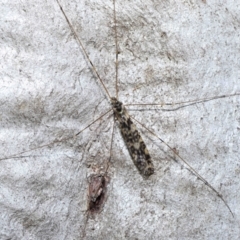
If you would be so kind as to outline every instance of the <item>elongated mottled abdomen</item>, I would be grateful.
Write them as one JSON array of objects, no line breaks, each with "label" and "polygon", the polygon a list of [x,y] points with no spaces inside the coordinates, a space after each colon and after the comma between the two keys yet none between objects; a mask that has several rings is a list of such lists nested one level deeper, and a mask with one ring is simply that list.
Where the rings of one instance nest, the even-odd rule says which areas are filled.
[{"label": "elongated mottled abdomen", "polygon": [[135,125],[132,121],[126,109],[120,101],[119,101],[115,98],[111,98],[111,103],[113,107],[114,114],[118,121],[121,132],[122,135],[131,157],[135,165],[138,169],[140,173],[146,177],[151,176],[154,172],[154,168],[150,155],[146,146],[142,138]]}]

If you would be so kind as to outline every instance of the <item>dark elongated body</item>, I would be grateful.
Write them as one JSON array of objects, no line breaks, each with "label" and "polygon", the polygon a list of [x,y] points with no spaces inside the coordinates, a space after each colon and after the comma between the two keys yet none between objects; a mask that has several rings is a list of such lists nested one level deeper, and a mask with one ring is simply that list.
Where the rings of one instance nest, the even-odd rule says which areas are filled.
[{"label": "dark elongated body", "polygon": [[126,109],[123,105],[122,102],[119,101],[115,98],[111,98],[111,103],[113,107],[114,114],[116,118],[119,123],[120,130],[131,157],[135,165],[139,171],[143,176],[147,177],[153,174],[154,172],[154,168],[150,155],[146,146],[142,138],[135,125],[132,121]]}]

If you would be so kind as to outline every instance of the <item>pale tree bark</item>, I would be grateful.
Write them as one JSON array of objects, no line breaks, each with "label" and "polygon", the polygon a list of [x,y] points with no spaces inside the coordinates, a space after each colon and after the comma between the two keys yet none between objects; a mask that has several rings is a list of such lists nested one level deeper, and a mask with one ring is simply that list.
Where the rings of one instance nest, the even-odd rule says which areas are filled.
[{"label": "pale tree bark", "polygon": [[[116,1],[116,9],[119,53],[119,100],[126,104],[139,103],[161,103],[161,106],[128,106],[132,115],[171,146],[202,176],[223,195],[233,212],[235,219],[218,196],[186,169],[179,158],[145,129],[138,125],[151,155],[156,172],[147,180],[142,177],[133,164],[116,124],[112,135],[114,119],[110,112],[76,137],[71,137],[111,108],[104,90],[74,37],[56,1],[1,1],[1,128],[0,141],[1,145],[0,178],[0,239],[7,239],[238,239],[240,232],[239,142],[240,120],[239,45],[240,5],[230,1],[138,1]],[[65,11],[111,96],[116,96],[115,79],[115,39],[112,1],[74,1],[60,1]],[[88,179],[91,174],[103,171],[109,165],[107,176],[109,181],[103,210],[93,217],[87,217],[88,199]],[[194,104],[166,105],[190,100],[205,99],[216,96],[213,100]],[[60,142],[21,154],[17,154],[56,141]],[[60,140],[69,137],[67,141]],[[217,98],[224,95],[229,97]]]}]

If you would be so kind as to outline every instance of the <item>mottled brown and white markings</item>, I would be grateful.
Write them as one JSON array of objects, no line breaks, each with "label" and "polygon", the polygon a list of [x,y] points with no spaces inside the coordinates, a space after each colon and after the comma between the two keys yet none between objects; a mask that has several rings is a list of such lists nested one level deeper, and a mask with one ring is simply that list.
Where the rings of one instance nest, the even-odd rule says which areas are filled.
[{"label": "mottled brown and white markings", "polygon": [[154,167],[148,150],[140,134],[135,125],[132,121],[126,109],[120,101],[118,101],[115,97],[111,98],[111,103],[113,107],[114,115],[118,122],[119,122],[119,126],[122,136],[127,147],[130,155],[135,165],[139,171],[143,176],[147,177],[153,174],[154,172]]}]

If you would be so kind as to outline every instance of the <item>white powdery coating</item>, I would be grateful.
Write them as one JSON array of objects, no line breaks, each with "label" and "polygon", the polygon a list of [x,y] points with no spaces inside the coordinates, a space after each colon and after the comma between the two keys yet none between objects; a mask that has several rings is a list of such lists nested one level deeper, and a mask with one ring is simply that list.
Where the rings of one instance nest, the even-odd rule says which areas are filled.
[{"label": "white powdery coating", "polygon": [[[86,239],[238,239],[239,233],[240,170],[239,166],[240,96],[190,106],[174,111],[129,111],[173,147],[204,177],[221,192],[235,214],[235,220],[219,198],[186,170],[172,160],[172,153],[144,131],[142,135],[151,155],[156,170],[154,175],[147,181],[141,177],[132,162],[118,130],[115,130],[111,162],[109,172],[111,180],[108,186],[108,197],[102,213],[89,221],[86,227]],[[104,99],[104,93],[74,39],[55,1],[23,1],[16,2],[2,1],[0,5],[1,19],[1,85],[1,127],[0,140],[2,157],[30,149],[77,132],[111,107]],[[120,51],[119,60],[120,100],[124,103],[175,102],[240,92],[239,77],[239,15],[240,5],[236,5],[236,1],[188,1],[137,1],[117,1],[117,13]],[[86,167],[91,164],[102,166],[109,156],[112,121],[106,118],[84,132],[79,137],[55,146],[24,154],[25,158],[11,159],[0,162],[0,239],[80,239],[83,232],[87,206],[87,176],[92,170]],[[68,5],[63,5],[93,62],[107,86],[111,95],[115,96],[114,77],[114,41],[112,1],[67,1]]]}]

